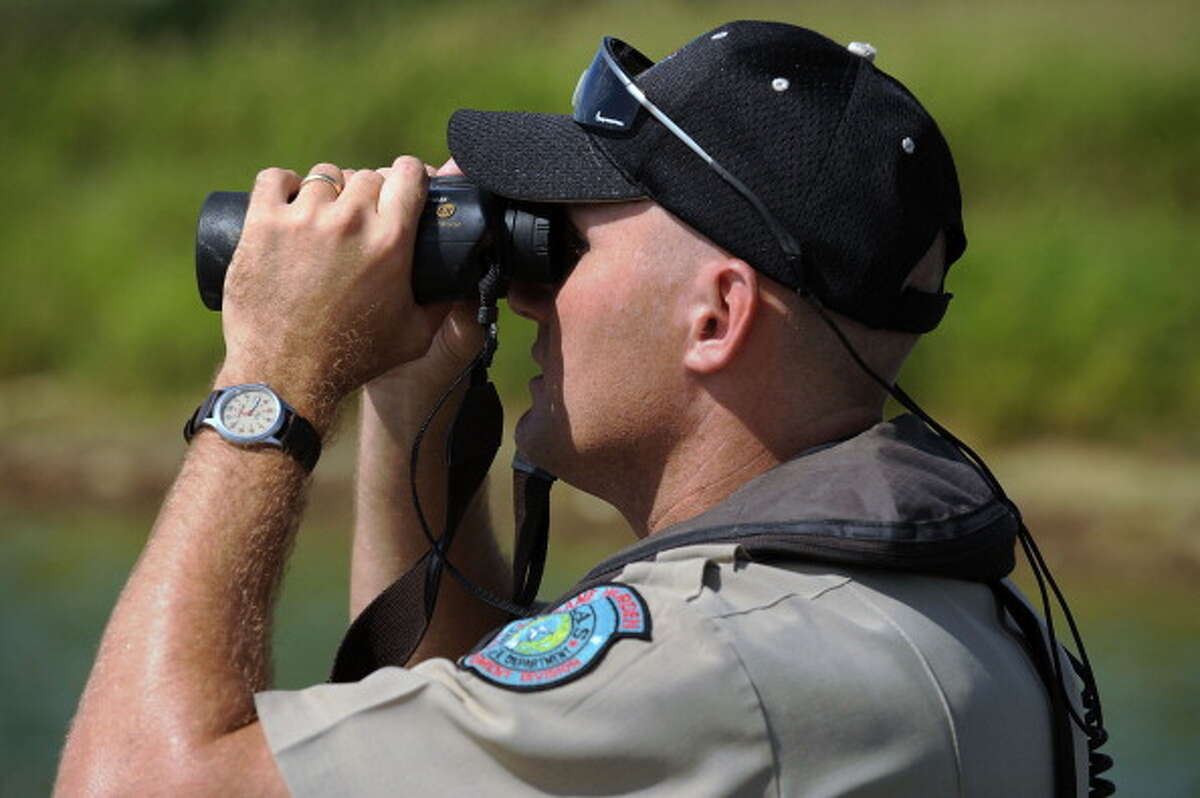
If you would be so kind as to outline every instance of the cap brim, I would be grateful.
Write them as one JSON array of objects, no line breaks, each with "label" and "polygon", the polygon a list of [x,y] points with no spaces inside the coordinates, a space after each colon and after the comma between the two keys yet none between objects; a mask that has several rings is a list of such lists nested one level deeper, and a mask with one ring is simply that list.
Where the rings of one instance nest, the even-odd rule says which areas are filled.
[{"label": "cap brim", "polygon": [[498,195],[518,200],[548,202],[606,202],[631,200],[648,196],[643,188],[626,178],[593,141],[590,135],[569,116],[524,112],[497,112],[459,110],[452,115],[448,127],[448,147],[459,168],[476,183]]}]

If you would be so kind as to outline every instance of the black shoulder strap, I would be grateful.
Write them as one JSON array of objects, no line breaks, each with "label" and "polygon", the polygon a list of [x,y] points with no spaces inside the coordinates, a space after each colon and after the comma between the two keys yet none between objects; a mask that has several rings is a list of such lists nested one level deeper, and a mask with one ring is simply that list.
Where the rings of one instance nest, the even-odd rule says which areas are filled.
[{"label": "black shoulder strap", "polygon": [[999,580],[989,583],[999,607],[1013,619],[1021,633],[1021,640],[1048,694],[1050,701],[1055,793],[1060,798],[1075,798],[1078,794],[1074,744],[1068,700],[1062,685],[1057,678],[1045,634],[1033,610],[1007,585]]},{"label": "black shoulder strap", "polygon": [[[1006,504],[991,500],[957,515],[901,525],[904,534],[893,538],[880,536],[878,523],[831,519],[816,519],[781,522],[742,522],[674,531],[669,534],[651,536],[610,557],[589,571],[571,592],[611,579],[628,564],[653,558],[667,549],[703,544],[735,543],[745,557],[756,562],[801,561],[909,572],[985,583],[1007,576],[1015,566],[1013,551],[1018,522]],[[916,540],[918,527],[924,539]]]}]

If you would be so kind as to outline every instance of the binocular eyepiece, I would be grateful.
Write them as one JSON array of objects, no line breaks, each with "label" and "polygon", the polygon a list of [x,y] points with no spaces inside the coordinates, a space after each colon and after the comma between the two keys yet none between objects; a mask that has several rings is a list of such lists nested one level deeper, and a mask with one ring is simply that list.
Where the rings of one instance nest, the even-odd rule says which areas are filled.
[{"label": "binocular eyepiece", "polygon": [[[414,244],[412,286],[417,303],[478,297],[478,284],[493,263],[500,264],[503,286],[511,280],[541,283],[558,283],[581,254],[582,246],[561,205],[521,202],[503,198],[484,190],[460,176],[432,176]],[[240,238],[249,201],[248,193],[217,191],[207,197],[200,212],[196,243],[196,273],[201,299],[210,310],[221,310],[225,275]]]}]

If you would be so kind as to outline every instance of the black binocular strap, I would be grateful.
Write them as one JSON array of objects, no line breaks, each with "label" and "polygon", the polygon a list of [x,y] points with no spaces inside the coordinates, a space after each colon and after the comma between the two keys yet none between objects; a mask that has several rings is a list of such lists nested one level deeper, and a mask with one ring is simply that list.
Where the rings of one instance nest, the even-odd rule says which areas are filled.
[{"label": "black binocular strap", "polygon": [[372,601],[350,625],[339,646],[329,682],[346,682],[360,680],[384,664],[407,661],[419,643],[428,624],[428,617],[425,613],[428,569],[431,552],[427,552],[416,564]]},{"label": "black binocular strap", "polygon": [[549,491],[555,477],[523,460],[519,455],[514,462],[514,507],[516,518],[512,601],[505,601],[468,582],[446,557],[464,513],[486,477],[499,445],[503,427],[502,408],[493,384],[482,379],[473,379],[453,424],[448,442],[447,461],[449,465],[446,529],[415,565],[375,598],[352,623],[338,648],[330,682],[357,681],[384,665],[404,666],[420,643],[434,613],[441,576],[448,571],[478,598],[515,616],[524,616],[533,607],[544,570],[549,526]]},{"label": "black binocular strap", "polygon": [[373,600],[351,624],[338,648],[330,682],[356,681],[385,665],[401,665],[407,662],[421,641],[434,610],[441,576],[447,565],[446,555],[453,541],[453,536],[469,503],[481,486],[498,449],[503,426],[502,406],[493,384],[474,375],[452,426],[447,446],[448,476],[446,523],[443,534],[438,539],[431,539],[431,547],[410,569]]},{"label": "black binocular strap", "polygon": [[549,523],[549,495],[555,476],[530,463],[518,452],[513,461],[513,495],[516,536],[513,557],[513,602],[529,609],[534,607],[543,574],[548,545]]}]

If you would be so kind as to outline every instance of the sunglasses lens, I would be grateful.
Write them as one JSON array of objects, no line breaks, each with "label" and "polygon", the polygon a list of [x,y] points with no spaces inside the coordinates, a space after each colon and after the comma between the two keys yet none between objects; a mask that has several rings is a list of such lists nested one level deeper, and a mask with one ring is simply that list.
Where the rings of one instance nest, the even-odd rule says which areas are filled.
[{"label": "sunglasses lens", "polygon": [[628,92],[613,65],[616,61],[605,50],[611,43],[624,48],[628,46],[611,39],[602,44],[591,65],[580,77],[572,101],[575,121],[591,128],[615,131],[626,131],[630,129],[640,109],[637,100]]}]

